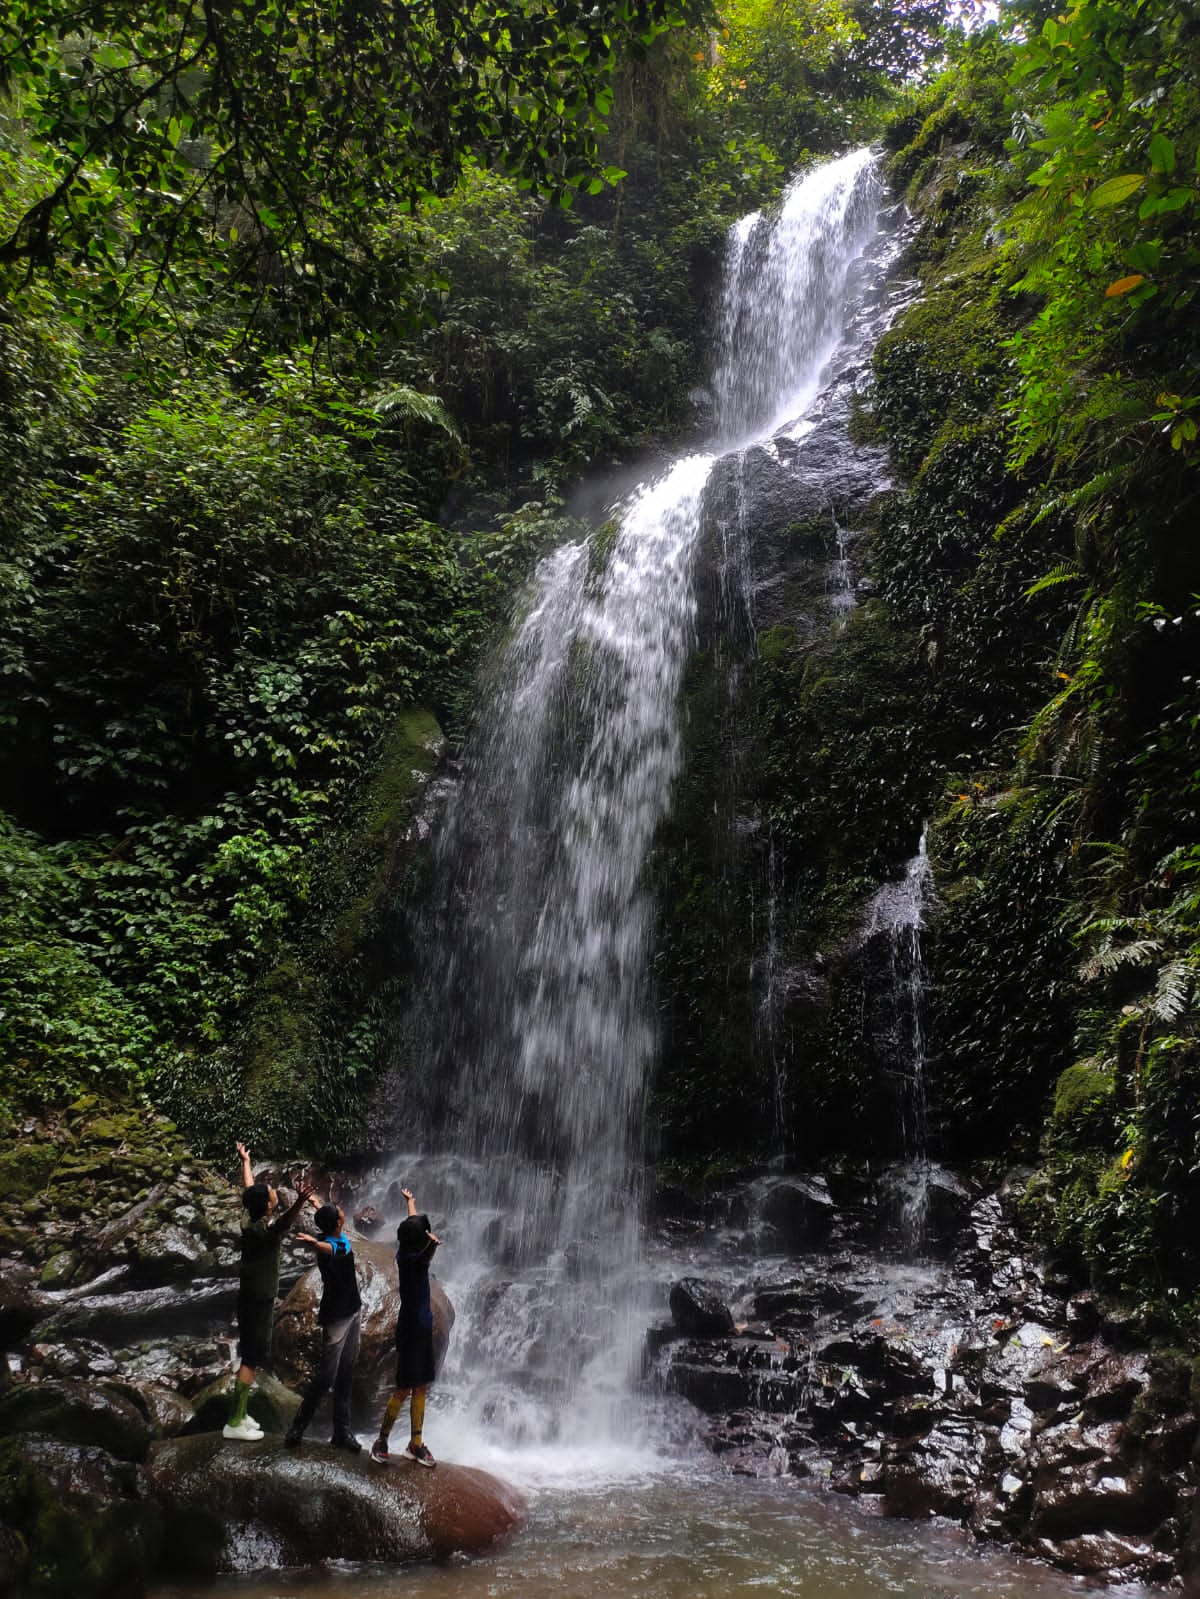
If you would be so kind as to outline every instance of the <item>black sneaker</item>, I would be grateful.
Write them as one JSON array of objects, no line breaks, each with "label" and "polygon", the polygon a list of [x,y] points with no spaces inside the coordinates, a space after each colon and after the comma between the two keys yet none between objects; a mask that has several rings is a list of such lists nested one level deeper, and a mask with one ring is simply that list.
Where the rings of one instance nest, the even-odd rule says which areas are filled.
[{"label": "black sneaker", "polygon": [[390,1464],[391,1459],[388,1444],[382,1438],[378,1438],[371,1444],[370,1455],[371,1459],[382,1464]]},{"label": "black sneaker", "polygon": [[330,1440],[330,1446],[344,1450],[351,1454],[357,1454],[361,1452],[363,1446],[357,1437],[351,1433],[336,1433]]},{"label": "black sneaker", "polygon": [[411,1460],[420,1465],[432,1469],[437,1463],[429,1450],[423,1443],[414,1443],[410,1441],[403,1453],[404,1458]]},{"label": "black sneaker", "polygon": [[300,1447],[303,1441],[303,1431],[293,1426],[287,1430],[284,1439],[285,1446],[290,1449],[295,1449]]}]

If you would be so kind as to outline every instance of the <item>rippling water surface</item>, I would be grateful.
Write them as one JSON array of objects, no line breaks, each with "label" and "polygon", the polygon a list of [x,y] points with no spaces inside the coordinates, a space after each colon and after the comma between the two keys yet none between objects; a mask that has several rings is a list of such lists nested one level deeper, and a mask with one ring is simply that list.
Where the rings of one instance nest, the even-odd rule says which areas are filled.
[{"label": "rippling water surface", "polygon": [[492,1556],[440,1566],[338,1567],[317,1574],[279,1575],[203,1588],[161,1589],[154,1599],[420,1599],[706,1599],[1054,1599],[1100,1591],[1117,1599],[1142,1599],[1153,1591],[1131,1586],[1099,1589],[989,1548],[979,1552],[965,1534],[944,1526],[880,1520],[854,1502],[828,1495],[796,1479],[755,1480],[725,1476],[702,1464],[688,1478],[643,1476],[608,1484],[582,1478],[554,1483],[544,1462],[523,1483],[530,1497],[531,1521],[510,1546]]}]

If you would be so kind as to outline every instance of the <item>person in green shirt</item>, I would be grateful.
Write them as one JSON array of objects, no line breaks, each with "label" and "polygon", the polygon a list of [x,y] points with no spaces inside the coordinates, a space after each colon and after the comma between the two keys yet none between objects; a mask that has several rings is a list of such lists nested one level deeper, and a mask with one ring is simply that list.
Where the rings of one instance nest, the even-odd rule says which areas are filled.
[{"label": "person in green shirt", "polygon": [[312,1194],[311,1186],[297,1184],[297,1198],[282,1215],[275,1216],[279,1197],[270,1185],[255,1180],[247,1147],[239,1141],[236,1147],[241,1162],[243,1218],[237,1311],[240,1364],[235,1383],[233,1404],[222,1437],[251,1442],[263,1437],[263,1429],[248,1412],[249,1394],[257,1369],[269,1360],[280,1271],[280,1250],[284,1234]]}]

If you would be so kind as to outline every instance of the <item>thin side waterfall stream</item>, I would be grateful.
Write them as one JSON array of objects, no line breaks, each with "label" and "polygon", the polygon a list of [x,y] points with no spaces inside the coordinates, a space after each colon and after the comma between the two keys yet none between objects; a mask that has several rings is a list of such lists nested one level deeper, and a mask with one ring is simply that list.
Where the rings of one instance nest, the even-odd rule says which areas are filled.
[{"label": "thin side waterfall stream", "polygon": [[[641,1383],[648,1327],[663,1311],[671,1279],[719,1262],[730,1283],[741,1279],[752,1236],[727,1229],[706,1255],[643,1239],[643,1109],[658,1043],[648,970],[654,929],[646,866],[682,763],[679,694],[697,626],[696,570],[706,542],[717,569],[724,625],[754,632],[745,506],[724,517],[711,500],[716,465],[738,486],[744,452],[783,444],[800,473],[811,408],[836,356],[869,350],[880,324],[851,313],[847,288],[876,230],[881,190],[872,153],[860,150],[809,172],[789,187],[776,213],[747,217],[731,231],[719,323],[714,442],[636,489],[588,541],[563,545],[541,562],[482,695],[477,729],[446,799],[435,847],[434,889],[418,935],[420,1008],[401,1025],[422,1062],[390,1106],[398,1137],[392,1179],[411,1188],[443,1241],[434,1268],[458,1313],[446,1366],[431,1394],[424,1435],[438,1459],[494,1470],[530,1495],[531,1522],[512,1545],[484,1560],[408,1570],[362,1566],[224,1584],[245,1599],[623,1599],[640,1589],[660,1599],[749,1599],[753,1595],[854,1599],[1047,1599],[1079,1590],[1069,1579],[927,1526],[874,1520],[859,1503],[817,1493],[796,1477],[734,1477],[697,1442],[692,1406]],[[915,870],[880,893],[869,913],[902,939],[919,929],[924,880]],[[769,910],[764,920],[761,1033],[775,1060],[777,1005],[787,986]],[[833,579],[839,613],[854,603],[845,541]],[[787,1111],[780,1075],[774,1111],[782,1149]],[[187,1599],[203,1590],[179,1588],[158,1599]],[[916,1076],[907,1109],[919,1119]]]}]

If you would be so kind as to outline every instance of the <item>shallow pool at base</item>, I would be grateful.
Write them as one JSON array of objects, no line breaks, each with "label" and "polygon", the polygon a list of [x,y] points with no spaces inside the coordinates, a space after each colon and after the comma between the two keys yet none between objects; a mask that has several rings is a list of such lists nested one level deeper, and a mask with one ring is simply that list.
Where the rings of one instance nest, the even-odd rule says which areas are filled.
[{"label": "shallow pool at base", "polygon": [[954,1527],[879,1519],[859,1505],[794,1479],[754,1480],[698,1471],[682,1479],[675,1475],[591,1486],[531,1485],[529,1523],[511,1545],[486,1558],[440,1566],[356,1567],[224,1582],[215,1588],[182,1585],[158,1590],[153,1599],[480,1599],[741,1599],[1062,1599],[1097,1591],[1118,1599],[1150,1599],[1156,1591],[1135,1586],[1096,1589],[1076,1579],[975,1543]]}]

